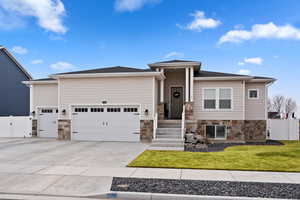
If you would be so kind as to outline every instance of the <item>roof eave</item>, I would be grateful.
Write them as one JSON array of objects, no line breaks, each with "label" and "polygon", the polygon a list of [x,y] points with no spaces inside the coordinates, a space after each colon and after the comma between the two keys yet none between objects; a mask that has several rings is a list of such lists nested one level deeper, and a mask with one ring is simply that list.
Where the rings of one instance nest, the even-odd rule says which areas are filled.
[{"label": "roof eave", "polygon": [[57,80],[53,80],[41,81],[36,81],[33,80],[29,81],[22,81],[23,84],[28,85],[32,85],[39,84],[37,85],[48,84],[56,84],[59,82]]},{"label": "roof eave", "polygon": [[82,74],[55,74],[48,76],[55,79],[64,78],[81,78],[106,77],[131,77],[150,76],[154,76],[160,78],[158,79],[163,79],[165,78],[162,72],[127,72],[125,73],[100,73]]},{"label": "roof eave", "polygon": [[183,67],[188,66],[199,67],[200,69],[201,65],[201,62],[184,62],[168,63],[158,63],[160,62],[156,63],[148,64],[149,67],[153,69],[160,67]]},{"label": "roof eave", "polygon": [[194,80],[205,81],[223,80],[228,80],[226,81],[231,80],[250,80],[254,78],[250,76],[237,77],[235,76],[229,76],[225,77],[225,76],[223,77],[194,77]]}]

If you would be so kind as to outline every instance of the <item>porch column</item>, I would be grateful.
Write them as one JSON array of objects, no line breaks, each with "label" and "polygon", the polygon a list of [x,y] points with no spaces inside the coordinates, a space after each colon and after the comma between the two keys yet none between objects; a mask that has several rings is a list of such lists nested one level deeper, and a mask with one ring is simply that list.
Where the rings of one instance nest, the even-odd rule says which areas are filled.
[{"label": "porch column", "polygon": [[[164,80],[163,78],[160,82],[160,103],[164,103]],[[161,72],[164,73],[164,69],[161,69]]]},{"label": "porch column", "polygon": [[187,68],[189,67],[185,68],[185,102],[189,102],[189,68]]},{"label": "porch column", "polygon": [[192,66],[190,69],[190,102],[193,102],[193,90],[194,76],[194,69]]}]

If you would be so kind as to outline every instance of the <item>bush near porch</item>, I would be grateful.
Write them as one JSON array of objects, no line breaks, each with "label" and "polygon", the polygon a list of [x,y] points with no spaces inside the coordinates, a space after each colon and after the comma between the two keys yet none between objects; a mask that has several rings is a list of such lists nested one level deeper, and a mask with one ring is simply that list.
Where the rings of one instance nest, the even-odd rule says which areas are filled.
[{"label": "bush near porch", "polygon": [[300,172],[300,141],[282,141],[286,145],[274,146],[261,145],[245,146],[235,146],[226,148],[223,152],[192,152],[170,151],[160,151],[148,150],[139,155],[136,159],[131,162],[127,167],[140,167],[163,168],[176,168],[199,169],[237,170],[269,171],[296,172]]}]

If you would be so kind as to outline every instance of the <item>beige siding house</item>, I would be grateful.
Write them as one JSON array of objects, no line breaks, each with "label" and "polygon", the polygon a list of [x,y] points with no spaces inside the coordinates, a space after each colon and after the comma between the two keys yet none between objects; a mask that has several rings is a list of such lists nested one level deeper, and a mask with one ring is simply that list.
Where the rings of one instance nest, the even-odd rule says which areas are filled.
[{"label": "beige siding house", "polygon": [[155,142],[168,140],[173,141],[183,141],[186,133],[193,133],[201,136],[213,142],[228,142],[236,141],[241,142],[266,139],[266,103],[268,87],[276,80],[271,78],[205,71],[201,69],[201,63],[194,61],[172,60],[149,64],[149,69],[143,69],[124,67],[112,67],[50,75],[50,78],[23,82],[31,87],[31,113],[35,117],[37,126],[36,135],[47,137],[57,137],[61,139],[101,141],[136,141]]}]

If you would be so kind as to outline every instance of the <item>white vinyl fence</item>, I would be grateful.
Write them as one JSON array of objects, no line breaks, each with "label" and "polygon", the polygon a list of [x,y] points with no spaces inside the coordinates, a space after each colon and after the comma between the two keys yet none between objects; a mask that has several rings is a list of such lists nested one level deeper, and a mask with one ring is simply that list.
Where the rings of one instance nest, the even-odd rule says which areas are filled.
[{"label": "white vinyl fence", "polygon": [[26,116],[10,116],[8,117],[0,117],[0,137],[31,137],[32,133],[32,117]]},{"label": "white vinyl fence", "polygon": [[285,120],[281,119],[269,119],[268,122],[269,139],[278,140],[299,140],[299,120],[295,119],[289,119]]}]

